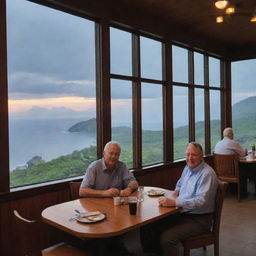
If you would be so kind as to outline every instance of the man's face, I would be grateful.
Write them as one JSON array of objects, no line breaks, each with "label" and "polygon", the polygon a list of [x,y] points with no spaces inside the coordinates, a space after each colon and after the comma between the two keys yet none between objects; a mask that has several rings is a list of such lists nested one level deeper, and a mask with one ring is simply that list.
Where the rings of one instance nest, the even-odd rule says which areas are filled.
[{"label": "man's face", "polygon": [[188,146],[185,153],[186,153],[186,160],[187,164],[190,168],[194,168],[198,166],[201,162],[203,159],[202,155],[201,154],[200,150],[192,145],[191,145],[189,146]]},{"label": "man's face", "polygon": [[116,164],[119,159],[120,153],[119,147],[115,145],[110,145],[107,149],[107,150],[103,152],[104,159],[105,163],[108,168],[113,168]]}]

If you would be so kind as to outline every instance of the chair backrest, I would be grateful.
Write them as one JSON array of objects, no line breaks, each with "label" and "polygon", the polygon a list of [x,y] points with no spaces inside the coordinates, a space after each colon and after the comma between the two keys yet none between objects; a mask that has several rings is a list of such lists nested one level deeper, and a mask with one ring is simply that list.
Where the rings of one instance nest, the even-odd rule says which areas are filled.
[{"label": "chair backrest", "polygon": [[223,181],[218,180],[218,187],[215,200],[215,206],[213,220],[213,226],[212,231],[215,236],[217,236],[219,235],[219,231],[220,225],[221,215],[223,204],[228,185],[228,183]]},{"label": "chair backrest", "polygon": [[81,183],[79,180],[79,182],[71,181],[73,182],[69,182],[70,194],[71,201],[72,200],[74,200],[80,198],[79,193],[79,191]]},{"label": "chair backrest", "polygon": [[239,178],[239,156],[234,154],[235,155],[230,155],[214,154],[213,159],[214,157],[214,169],[217,174],[217,176],[220,176],[230,178]]},{"label": "chair backrest", "polygon": [[17,230],[15,233],[18,242],[20,255],[29,256],[38,256],[42,255],[41,253],[41,249],[36,247],[40,247],[40,242],[38,238],[36,235],[39,229],[38,228],[38,222],[34,220],[28,220],[21,216],[17,210],[14,210],[15,224],[15,226]]}]

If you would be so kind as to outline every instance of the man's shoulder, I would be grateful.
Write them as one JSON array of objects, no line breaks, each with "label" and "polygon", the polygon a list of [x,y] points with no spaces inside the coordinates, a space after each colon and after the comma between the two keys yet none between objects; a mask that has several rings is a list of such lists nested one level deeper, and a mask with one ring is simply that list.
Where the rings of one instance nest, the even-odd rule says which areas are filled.
[{"label": "man's shoulder", "polygon": [[103,162],[102,159],[98,159],[89,164],[88,168],[91,169],[102,166]]},{"label": "man's shoulder", "polygon": [[205,162],[204,161],[203,169],[205,174],[206,174],[213,175],[211,174],[215,175],[216,174],[214,170],[210,165]]}]

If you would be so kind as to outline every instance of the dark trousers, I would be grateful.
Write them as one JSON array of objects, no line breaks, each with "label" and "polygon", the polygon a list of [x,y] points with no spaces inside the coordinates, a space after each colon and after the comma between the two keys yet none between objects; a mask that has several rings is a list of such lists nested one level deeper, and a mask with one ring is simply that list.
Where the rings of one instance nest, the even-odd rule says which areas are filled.
[{"label": "dark trousers", "polygon": [[176,256],[183,255],[183,247],[181,242],[186,239],[192,236],[207,232],[209,231],[212,225],[212,215],[210,214],[201,215],[189,214],[178,213],[163,219],[147,225],[141,228],[141,241],[143,248],[145,252],[151,252],[166,256]]}]

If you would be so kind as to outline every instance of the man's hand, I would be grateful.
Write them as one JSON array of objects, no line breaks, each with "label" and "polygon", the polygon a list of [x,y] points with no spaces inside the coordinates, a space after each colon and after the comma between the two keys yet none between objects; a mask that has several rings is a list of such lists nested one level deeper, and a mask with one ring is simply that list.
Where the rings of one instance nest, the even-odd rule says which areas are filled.
[{"label": "man's hand", "polygon": [[172,194],[173,197],[178,197],[179,195],[179,190],[175,190]]},{"label": "man's hand", "polygon": [[132,192],[132,191],[133,190],[128,187],[126,188],[125,189],[120,191],[120,196],[125,197],[129,196]]},{"label": "man's hand", "polygon": [[104,192],[104,197],[110,197],[119,196],[120,194],[120,190],[119,190],[115,188],[111,188],[109,189],[104,191],[103,194]]},{"label": "man's hand", "polygon": [[159,202],[159,206],[168,207],[176,206],[176,200],[171,198],[164,197],[160,197],[158,201]]}]

